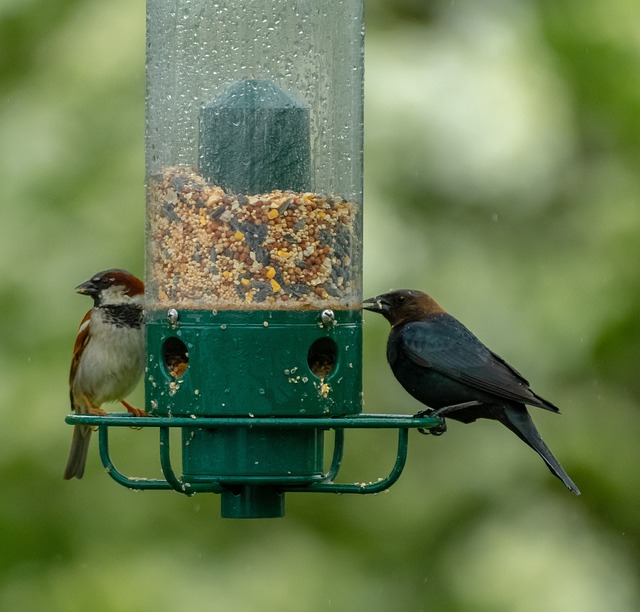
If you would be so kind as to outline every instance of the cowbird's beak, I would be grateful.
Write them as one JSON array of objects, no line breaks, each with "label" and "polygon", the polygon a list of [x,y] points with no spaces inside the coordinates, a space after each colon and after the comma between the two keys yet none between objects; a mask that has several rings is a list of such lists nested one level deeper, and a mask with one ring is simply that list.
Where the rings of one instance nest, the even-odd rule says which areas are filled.
[{"label": "cowbird's beak", "polygon": [[90,279],[81,284],[75,288],[76,292],[83,295],[95,296],[99,293],[99,289],[92,279]]},{"label": "cowbird's beak", "polygon": [[385,315],[389,313],[390,308],[390,304],[383,294],[375,297],[370,298],[363,301],[363,309]]}]

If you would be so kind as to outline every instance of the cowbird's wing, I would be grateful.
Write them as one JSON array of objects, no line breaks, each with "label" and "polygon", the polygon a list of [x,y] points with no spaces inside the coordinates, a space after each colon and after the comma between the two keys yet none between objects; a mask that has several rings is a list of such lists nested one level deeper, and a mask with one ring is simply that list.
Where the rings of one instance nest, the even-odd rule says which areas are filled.
[{"label": "cowbird's wing", "polygon": [[404,353],[415,363],[423,367],[427,367],[451,379],[487,393],[495,395],[501,398],[541,407],[557,412],[557,408],[531,391],[528,382],[522,375],[489,349],[457,319],[447,314],[434,314],[417,321],[404,324],[399,335]]}]

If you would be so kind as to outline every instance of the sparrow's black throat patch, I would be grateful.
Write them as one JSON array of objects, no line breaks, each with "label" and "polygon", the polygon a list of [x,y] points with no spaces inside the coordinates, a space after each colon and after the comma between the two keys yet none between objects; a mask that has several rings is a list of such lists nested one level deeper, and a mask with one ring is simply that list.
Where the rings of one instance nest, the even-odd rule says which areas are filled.
[{"label": "sparrow's black throat patch", "polygon": [[127,327],[138,329],[142,326],[143,320],[143,310],[140,306],[132,304],[121,304],[117,305],[104,305],[99,308],[104,314],[106,321],[120,328]]}]

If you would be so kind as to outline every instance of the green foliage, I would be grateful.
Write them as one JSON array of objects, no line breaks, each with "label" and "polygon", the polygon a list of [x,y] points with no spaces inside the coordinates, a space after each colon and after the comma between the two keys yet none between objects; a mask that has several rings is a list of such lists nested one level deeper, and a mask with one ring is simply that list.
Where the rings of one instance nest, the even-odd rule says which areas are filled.
[{"label": "green foliage", "polygon": [[[406,286],[426,290],[529,378],[535,390],[561,407],[562,415],[533,414],[543,436],[584,494],[574,499],[515,437],[494,423],[452,424],[440,439],[411,434],[408,465],[402,479],[388,494],[371,497],[288,495],[286,518],[268,521],[222,521],[215,496],[128,492],[111,482],[101,469],[94,443],[83,482],[61,481],[72,430],[66,424],[68,367],[76,326],[89,305],[72,288],[97,270],[117,266],[144,273],[144,4],[128,0],[4,0],[0,5],[0,201],[4,204],[0,246],[0,382],[3,389],[0,470],[4,490],[0,504],[0,610],[170,611],[183,608],[233,610],[390,610],[629,611],[639,609],[640,533],[635,485],[639,454],[640,274],[640,174],[637,170],[640,95],[637,4],[631,0],[557,2],[553,0],[367,1],[365,294]],[[379,317],[365,315],[365,410],[412,413],[420,408],[394,381],[383,356],[388,325]],[[394,436],[388,432],[348,432],[344,479],[374,480],[392,465]],[[151,432],[126,430],[115,437],[114,452],[123,471],[156,477],[156,441]]]}]

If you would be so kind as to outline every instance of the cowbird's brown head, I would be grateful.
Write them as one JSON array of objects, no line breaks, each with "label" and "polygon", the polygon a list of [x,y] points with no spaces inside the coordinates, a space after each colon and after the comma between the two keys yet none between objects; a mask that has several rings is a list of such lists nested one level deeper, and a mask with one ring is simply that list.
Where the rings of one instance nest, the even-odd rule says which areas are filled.
[{"label": "cowbird's brown head", "polygon": [[429,295],[417,290],[408,290],[405,289],[388,292],[363,301],[364,309],[381,314],[394,326],[411,321],[415,321],[431,314],[445,312]]}]

